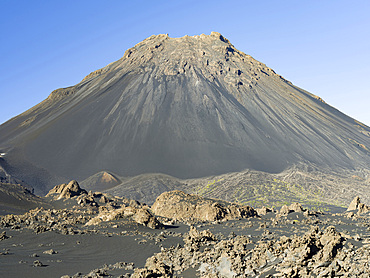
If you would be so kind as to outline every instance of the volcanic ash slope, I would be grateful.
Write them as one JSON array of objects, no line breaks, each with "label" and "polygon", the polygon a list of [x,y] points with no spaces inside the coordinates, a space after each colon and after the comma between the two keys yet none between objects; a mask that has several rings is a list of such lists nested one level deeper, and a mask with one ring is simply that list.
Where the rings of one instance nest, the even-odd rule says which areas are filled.
[{"label": "volcanic ash slope", "polygon": [[108,170],[122,176],[132,176],[145,173],[164,173],[180,178],[193,178],[251,169],[275,173],[301,162],[334,169],[363,167],[367,168],[370,162],[369,141],[370,128],[343,114],[317,97],[293,85],[271,69],[235,48],[228,40],[218,33],[213,34],[178,38],[171,38],[166,35],[151,36],[125,52],[122,58],[88,75],[78,84],[68,88],[55,90],[46,100],[0,126],[1,149],[7,152],[7,161],[16,175],[36,187],[36,192],[46,191],[39,186],[49,187],[64,178],[84,179],[103,170]]}]

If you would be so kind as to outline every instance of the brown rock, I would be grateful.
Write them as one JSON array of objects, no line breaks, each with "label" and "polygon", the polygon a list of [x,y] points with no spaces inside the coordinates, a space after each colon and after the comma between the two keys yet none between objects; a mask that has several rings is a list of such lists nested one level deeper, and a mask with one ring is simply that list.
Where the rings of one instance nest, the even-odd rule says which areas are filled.
[{"label": "brown rock", "polygon": [[272,210],[264,206],[261,208],[256,209],[256,210],[259,216],[260,215],[265,215],[270,212],[272,212]]},{"label": "brown rock", "polygon": [[127,207],[120,207],[122,208],[115,209],[111,211],[104,211],[100,212],[97,216],[88,221],[85,225],[89,226],[92,225],[96,225],[102,222],[110,221],[119,219],[125,217],[131,217],[135,222],[153,229],[157,229],[163,226],[153,214],[149,210],[145,208]]},{"label": "brown rock", "polygon": [[287,205],[283,205],[280,210],[280,214],[282,215],[286,215],[290,213],[290,210],[288,206]]},{"label": "brown rock", "polygon": [[281,207],[280,212],[281,215],[286,215],[292,212],[303,212],[305,211],[300,203],[294,203],[289,206],[285,205],[284,205]]},{"label": "brown rock", "polygon": [[87,194],[87,190],[81,189],[77,181],[73,180],[67,184],[63,184],[55,186],[54,188],[50,190],[46,197],[53,196],[54,196],[54,198],[58,200],[63,198],[67,199],[71,198],[75,196],[78,196],[82,194]]},{"label": "brown rock", "polygon": [[243,206],[222,201],[203,198],[199,196],[185,193],[181,191],[171,191],[162,193],[156,200],[152,207],[152,211],[157,215],[169,218],[180,220],[194,219],[204,221],[213,221],[225,219],[234,219],[252,217],[257,215],[256,211],[252,208],[248,206]]},{"label": "brown rock", "polygon": [[322,253],[322,259],[320,259],[324,262],[333,260],[333,259],[336,255],[338,250],[341,246],[344,239],[336,230],[334,226],[329,226],[325,231],[321,238],[320,237],[320,242],[323,246]]},{"label": "brown rock", "polygon": [[172,267],[157,259],[158,258],[154,256],[149,258],[148,258],[145,265],[145,268],[139,269],[135,269],[135,271],[131,277],[136,278],[142,278],[161,277],[168,278],[173,277],[173,272]]},{"label": "brown rock", "polygon": [[200,244],[210,241],[215,241],[216,239],[214,235],[208,230],[198,231],[195,227],[191,226],[189,231],[186,235],[185,234],[183,239],[185,244],[189,247],[194,248],[197,250],[199,248]]},{"label": "brown rock", "polygon": [[360,214],[370,212],[370,206],[364,205],[366,204],[361,203],[359,196],[356,196],[351,202],[347,210],[348,211],[358,210],[358,214]]},{"label": "brown rock", "polygon": [[49,254],[47,255],[57,254],[58,252],[52,249],[48,250],[47,250],[42,253],[45,254]]},{"label": "brown rock", "polygon": [[162,225],[158,220],[157,220],[155,216],[146,209],[140,208],[139,208],[133,216],[132,219],[138,223],[153,229],[157,229],[163,226]]},{"label": "brown rock", "polygon": [[299,203],[294,203],[289,206],[289,210],[296,212],[303,212],[304,210],[301,204]]},{"label": "brown rock", "polygon": [[358,213],[360,214],[370,212],[370,206],[366,206],[365,204],[361,203],[358,205]]},{"label": "brown rock", "polygon": [[358,209],[358,205],[360,204],[360,200],[359,196],[356,196],[351,202],[348,208],[347,207],[347,211],[356,210]]}]

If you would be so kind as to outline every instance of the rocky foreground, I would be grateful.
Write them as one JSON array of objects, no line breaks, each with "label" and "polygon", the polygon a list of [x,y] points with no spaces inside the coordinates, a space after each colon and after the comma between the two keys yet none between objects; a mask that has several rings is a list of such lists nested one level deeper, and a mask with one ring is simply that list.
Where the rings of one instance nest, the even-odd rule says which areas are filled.
[{"label": "rocky foreground", "polygon": [[133,200],[81,189],[76,181],[54,187],[42,201],[52,208],[37,208],[20,215],[5,215],[0,218],[0,277],[207,277],[370,277],[370,207],[362,203],[360,198],[355,198],[345,212],[334,214],[322,213],[305,209],[297,203],[281,207],[279,211],[265,207],[255,209],[218,200],[206,199],[179,191],[166,192],[160,195],[151,207]]}]

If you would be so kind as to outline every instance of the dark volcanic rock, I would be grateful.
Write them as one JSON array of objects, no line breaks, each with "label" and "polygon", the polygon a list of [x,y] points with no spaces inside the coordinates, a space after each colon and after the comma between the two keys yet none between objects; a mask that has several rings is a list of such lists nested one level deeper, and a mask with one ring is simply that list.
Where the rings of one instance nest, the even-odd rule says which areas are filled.
[{"label": "dark volcanic rock", "polygon": [[299,162],[310,162],[320,166],[336,168],[369,167],[370,128],[341,113],[315,96],[293,85],[268,67],[235,48],[230,42],[218,33],[193,37],[171,38],[166,35],[152,36],[126,51],[122,58],[90,74],[75,86],[53,91],[46,100],[0,126],[0,150],[8,154],[3,159],[10,165],[7,171],[35,187],[36,192],[46,193],[49,185],[73,177],[80,180],[106,169],[122,176],[130,176],[145,173],[163,173],[182,178],[192,178],[243,170],[247,168],[271,172],[279,172]]},{"label": "dark volcanic rock", "polygon": [[0,241],[10,238],[6,235],[6,231],[3,231],[0,235]]}]

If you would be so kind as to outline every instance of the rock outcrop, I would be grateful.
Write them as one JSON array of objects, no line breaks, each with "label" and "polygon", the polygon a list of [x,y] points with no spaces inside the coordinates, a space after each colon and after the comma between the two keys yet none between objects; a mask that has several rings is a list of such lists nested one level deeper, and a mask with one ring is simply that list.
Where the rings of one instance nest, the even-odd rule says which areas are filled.
[{"label": "rock outcrop", "polygon": [[152,229],[157,229],[163,226],[161,223],[147,208],[130,206],[123,206],[123,207],[110,211],[103,211],[86,223],[87,226],[96,225],[102,222],[110,221],[119,219],[125,217],[130,217],[137,223]]},{"label": "rock outcrop", "polygon": [[263,208],[257,208],[256,211],[258,215],[265,215],[271,212],[273,212],[273,209],[268,208],[265,206],[261,207]]},{"label": "rock outcrop", "polygon": [[363,203],[361,203],[360,198],[359,196],[356,196],[352,201],[349,206],[348,205],[347,211],[352,211],[357,210],[359,215],[360,214],[370,212],[370,206],[368,206]]},{"label": "rock outcrop", "polygon": [[87,194],[87,190],[81,189],[77,181],[76,180],[72,180],[67,184],[61,184],[56,186],[52,189],[49,192],[46,196],[47,197],[52,197],[57,200],[64,199],[69,199],[73,197],[78,196],[83,194]]},{"label": "rock outcrop", "polygon": [[[164,249],[147,260],[144,268],[136,269],[133,277],[173,277],[174,273],[183,271],[192,267],[196,267],[202,277],[270,277],[269,273],[275,273],[273,277],[348,277],[348,270],[352,271],[359,277],[366,277],[370,270],[365,258],[369,258],[370,250],[367,246],[354,251],[345,247],[345,239],[336,230],[333,226],[329,226],[322,232],[318,227],[314,227],[308,232],[302,236],[282,237],[278,240],[272,240],[268,242],[261,241],[252,249],[246,248],[251,242],[249,238],[244,236],[235,236],[228,239],[216,240],[214,235],[208,231],[198,231],[193,228],[184,236],[185,247],[180,246]],[[361,262],[351,261],[353,256],[362,258]]]},{"label": "rock outcrop", "polygon": [[302,205],[298,203],[294,203],[289,206],[285,205],[284,205],[281,207],[280,212],[281,215],[286,215],[290,213],[291,212],[303,212],[305,211],[302,206]]},{"label": "rock outcrop", "polygon": [[236,219],[252,217],[258,215],[252,207],[239,205],[218,200],[206,199],[199,196],[185,193],[181,191],[169,191],[161,194],[156,200],[151,209],[157,215],[178,220],[196,219],[202,221],[213,221],[227,219]]}]

